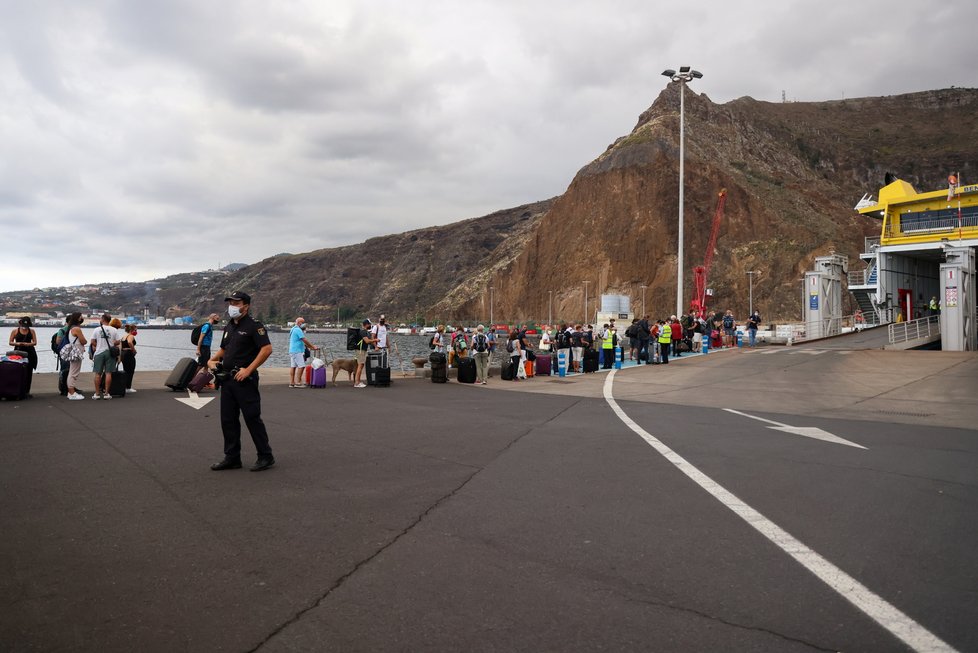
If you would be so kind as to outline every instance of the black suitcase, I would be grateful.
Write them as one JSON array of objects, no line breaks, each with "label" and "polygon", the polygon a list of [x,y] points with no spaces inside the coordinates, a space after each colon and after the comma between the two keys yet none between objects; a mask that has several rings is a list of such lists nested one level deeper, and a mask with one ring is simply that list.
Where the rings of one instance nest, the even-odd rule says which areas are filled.
[{"label": "black suitcase", "polygon": [[431,378],[433,383],[446,383],[448,379],[447,372],[447,358],[446,354],[438,352],[432,352],[429,357],[429,361],[431,365]]},{"label": "black suitcase", "polygon": [[122,398],[126,397],[126,384],[127,376],[124,370],[119,368],[112,372],[112,378],[109,390],[109,394],[114,398]]},{"label": "black suitcase", "polygon": [[166,386],[175,391],[181,391],[185,390],[187,385],[193,378],[198,368],[197,361],[192,358],[182,358],[177,364],[165,381]]},{"label": "black suitcase", "polygon": [[470,358],[462,358],[457,361],[458,366],[457,373],[457,380],[462,383],[472,384],[476,382],[476,364],[474,359]]},{"label": "black suitcase", "polygon": [[25,358],[24,362],[8,361],[0,361],[0,398],[10,400],[21,400],[27,397],[27,393],[28,381],[32,372],[32,368]]},{"label": "black suitcase", "polygon": [[593,349],[586,349],[583,355],[583,371],[586,373],[596,372],[599,368],[599,353]]},{"label": "black suitcase", "polygon": [[505,359],[501,366],[501,379],[505,381],[512,381],[515,375],[515,371],[516,371],[511,359]]},{"label": "black suitcase", "polygon": [[368,386],[372,386],[385,387],[390,385],[391,379],[387,353],[386,349],[368,351],[365,369]]}]

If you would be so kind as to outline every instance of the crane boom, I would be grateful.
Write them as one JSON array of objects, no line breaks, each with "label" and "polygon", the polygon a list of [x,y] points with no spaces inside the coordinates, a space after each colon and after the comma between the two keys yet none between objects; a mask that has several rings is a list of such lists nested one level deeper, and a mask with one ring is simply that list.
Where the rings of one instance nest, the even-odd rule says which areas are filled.
[{"label": "crane boom", "polygon": [[704,265],[694,267],[694,289],[695,295],[691,302],[691,308],[694,313],[704,313],[706,308],[706,283],[712,263],[720,226],[723,217],[725,201],[727,193],[726,189],[720,189],[712,225],[711,233],[704,259]]}]

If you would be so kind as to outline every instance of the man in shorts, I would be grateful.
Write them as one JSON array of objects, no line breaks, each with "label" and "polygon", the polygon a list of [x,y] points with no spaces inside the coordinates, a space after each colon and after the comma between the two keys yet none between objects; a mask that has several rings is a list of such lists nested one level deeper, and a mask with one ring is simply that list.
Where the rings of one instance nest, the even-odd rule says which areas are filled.
[{"label": "man in shorts", "polygon": [[722,319],[722,323],[724,346],[729,347],[735,346],[736,324],[732,311],[728,309]]},{"label": "man in shorts", "polygon": [[360,333],[361,338],[357,344],[357,364],[354,382],[354,387],[359,388],[365,388],[366,384],[361,380],[367,357],[367,353],[378,340],[372,337],[371,328],[371,323],[369,319],[364,319]]},{"label": "man in shorts", "polygon": [[294,325],[290,332],[289,356],[290,364],[290,388],[305,387],[303,379],[303,375],[305,364],[304,352],[307,347],[311,350],[318,352],[319,348],[308,341],[305,337],[303,327],[305,320],[301,317],[297,317]]},{"label": "man in shorts", "polygon": [[92,332],[90,340],[95,346],[93,361],[93,369],[95,376],[95,391],[91,399],[97,400],[102,399],[111,399],[110,393],[112,374],[117,368],[118,360],[110,351],[110,347],[118,348],[120,340],[119,332],[110,324],[112,317],[107,313],[102,315],[100,323]]}]

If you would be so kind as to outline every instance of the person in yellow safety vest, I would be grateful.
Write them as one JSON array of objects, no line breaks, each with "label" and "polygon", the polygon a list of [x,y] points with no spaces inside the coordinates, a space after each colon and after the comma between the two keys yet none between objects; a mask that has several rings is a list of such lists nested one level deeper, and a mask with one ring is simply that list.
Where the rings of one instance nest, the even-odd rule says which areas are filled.
[{"label": "person in yellow safety vest", "polygon": [[603,369],[609,369],[613,368],[615,353],[614,349],[617,342],[616,328],[606,328],[602,341],[603,357]]},{"label": "person in yellow safety vest", "polygon": [[660,347],[661,363],[664,364],[668,364],[669,353],[672,340],[672,333],[671,326],[663,320],[659,320],[659,332],[658,339]]},{"label": "person in yellow safety vest", "polygon": [[931,316],[939,314],[939,305],[936,296],[932,296],[932,297],[929,303],[929,312]]}]

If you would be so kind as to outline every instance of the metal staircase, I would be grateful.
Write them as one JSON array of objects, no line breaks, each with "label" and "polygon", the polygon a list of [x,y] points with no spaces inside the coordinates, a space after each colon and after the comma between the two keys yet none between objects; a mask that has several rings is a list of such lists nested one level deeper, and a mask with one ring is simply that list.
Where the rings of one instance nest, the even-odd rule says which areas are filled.
[{"label": "metal staircase", "polygon": [[863,316],[866,325],[878,325],[888,322],[887,316],[889,312],[879,307],[878,286],[878,261],[877,250],[880,241],[879,237],[865,238],[865,250],[859,257],[867,262],[867,266],[864,270],[850,271],[848,275],[848,289],[856,301]]}]

